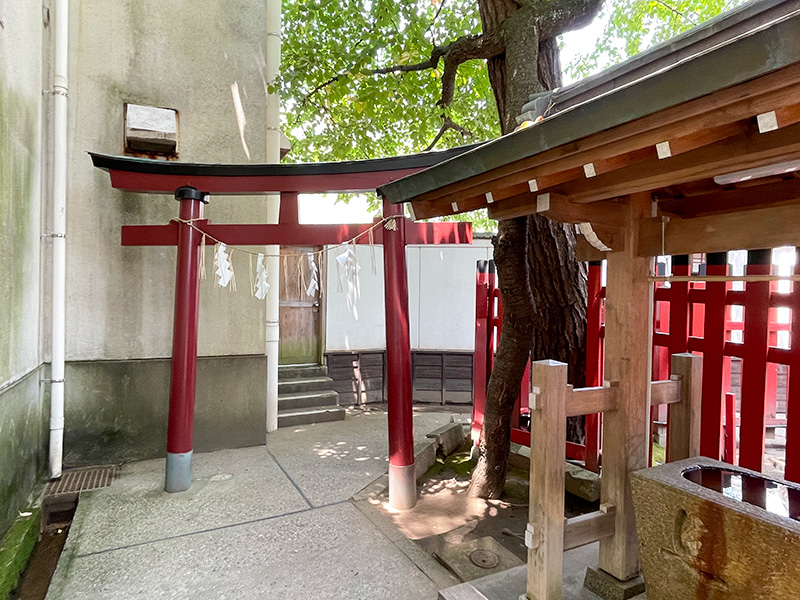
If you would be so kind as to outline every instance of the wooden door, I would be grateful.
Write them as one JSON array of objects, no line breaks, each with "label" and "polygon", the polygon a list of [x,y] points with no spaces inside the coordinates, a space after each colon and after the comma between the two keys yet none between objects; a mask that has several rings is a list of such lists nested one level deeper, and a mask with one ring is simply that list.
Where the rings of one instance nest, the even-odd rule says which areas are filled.
[{"label": "wooden door", "polygon": [[[280,332],[279,353],[279,364],[305,364],[310,363],[319,364],[321,359],[320,344],[321,318],[319,289],[311,297],[306,293],[312,277],[312,270],[308,261],[308,254],[318,249],[311,247],[292,247],[281,247],[281,271],[279,321]],[[317,264],[319,278],[323,277],[321,265]],[[319,261],[319,253],[314,260]]]}]

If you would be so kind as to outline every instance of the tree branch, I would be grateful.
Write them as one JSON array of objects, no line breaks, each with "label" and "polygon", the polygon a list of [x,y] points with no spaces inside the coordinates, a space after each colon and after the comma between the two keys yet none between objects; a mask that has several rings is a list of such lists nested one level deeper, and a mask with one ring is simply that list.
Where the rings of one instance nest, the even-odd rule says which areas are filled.
[{"label": "tree branch", "polygon": [[435,47],[436,43],[436,40],[432,29],[444,7],[446,0],[440,0],[439,5],[436,11],[430,24],[426,29],[426,33],[431,35],[431,40]]},{"label": "tree branch", "polygon": [[[445,60],[442,78],[442,95],[436,105],[447,107],[453,100],[455,88],[455,78],[459,66],[465,62],[476,59],[488,59],[502,54],[505,48],[502,31],[496,30],[487,33],[469,36],[464,36],[444,46],[434,46],[427,60],[412,64],[394,65],[364,71],[372,75],[382,75],[394,73],[404,73],[421,71],[436,68],[441,60]],[[344,72],[333,76],[313,88],[300,102],[301,107],[305,105],[309,99],[328,86],[342,79],[348,73]]]},{"label": "tree branch", "polygon": [[545,40],[553,38],[566,32],[581,28],[587,25],[596,17],[602,6],[604,0],[547,0],[543,2],[528,2],[517,12],[530,11],[537,13],[536,18],[539,25],[540,40]]},{"label": "tree branch", "polygon": [[488,59],[502,54],[505,49],[504,37],[501,31],[496,29],[480,35],[462,37],[444,47],[446,51],[443,55],[444,61],[444,67],[442,77],[442,95],[437,105],[444,107],[449,106],[453,99],[455,88],[455,78],[459,66],[465,62],[476,59]]},{"label": "tree branch", "polygon": [[432,141],[422,152],[427,152],[433,149],[445,132],[452,129],[462,134],[464,138],[473,136],[472,132],[464,127],[456,123],[447,115],[442,115],[443,123],[439,131]]},{"label": "tree branch", "polygon": [[659,4],[683,19],[687,21],[693,25],[697,25],[697,21],[689,18],[687,14],[684,13],[663,1],[661,0],[654,0]]}]

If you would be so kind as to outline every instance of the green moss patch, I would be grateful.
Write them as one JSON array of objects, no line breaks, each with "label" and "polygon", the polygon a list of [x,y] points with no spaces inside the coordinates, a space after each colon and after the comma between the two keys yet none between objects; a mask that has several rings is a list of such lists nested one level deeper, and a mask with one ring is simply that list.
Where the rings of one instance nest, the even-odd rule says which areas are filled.
[{"label": "green moss patch", "polygon": [[35,547],[39,535],[41,511],[38,507],[30,511],[30,515],[17,518],[0,545],[0,600],[7,600],[18,584],[20,575],[27,565]]}]

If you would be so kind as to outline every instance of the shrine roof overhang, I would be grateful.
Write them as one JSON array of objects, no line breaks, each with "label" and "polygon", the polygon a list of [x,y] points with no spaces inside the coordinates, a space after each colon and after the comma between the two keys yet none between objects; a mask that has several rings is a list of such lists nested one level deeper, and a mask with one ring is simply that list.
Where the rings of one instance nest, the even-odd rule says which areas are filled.
[{"label": "shrine roof overhang", "polygon": [[253,194],[273,192],[321,193],[374,191],[377,187],[395,179],[417,172],[460,154],[477,146],[473,144],[448,150],[377,159],[352,161],[290,164],[217,164],[170,161],[124,156],[117,156],[90,152],[94,166],[110,173],[113,187],[133,192],[150,193],[172,193],[179,187],[190,186],[212,194]]},{"label": "shrine roof overhang", "polygon": [[783,10],[778,17],[711,48],[707,48],[662,69],[570,107],[535,124],[485,144],[427,170],[381,186],[378,192],[393,203],[409,202],[415,218],[423,219],[487,208],[490,217],[501,219],[540,213],[565,223],[590,223],[598,237],[593,246],[616,249],[627,210],[626,199],[634,194],[647,194],[657,202],[652,216],[641,223],[638,253],[643,256],[772,247],[787,244],[800,245],[800,227],[786,227],[787,219],[800,222],[800,95],[800,2],[764,3]]}]

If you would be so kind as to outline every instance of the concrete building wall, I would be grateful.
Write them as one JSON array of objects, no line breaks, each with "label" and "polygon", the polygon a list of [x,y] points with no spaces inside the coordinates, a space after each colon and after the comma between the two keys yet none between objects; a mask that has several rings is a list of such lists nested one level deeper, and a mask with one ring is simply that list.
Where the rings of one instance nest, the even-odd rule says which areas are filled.
[{"label": "concrete building wall", "polygon": [[[491,259],[493,250],[489,240],[476,239],[473,246],[408,246],[407,253],[411,347],[415,351],[438,350],[473,352],[474,347],[475,287],[476,260]],[[342,276],[342,291],[339,291],[339,274],[335,266],[334,256],[330,256],[327,278],[327,301],[326,352],[330,353],[385,349],[384,308],[383,252],[380,246],[375,246],[376,273],[372,272],[372,257],[369,245],[359,245],[355,251],[360,267],[358,292],[348,288]]]},{"label": "concrete building wall", "polygon": [[0,536],[25,503],[44,465],[45,398],[39,381],[43,376],[39,317],[42,298],[40,279],[42,240],[40,236],[42,214],[40,185],[42,130],[44,29],[41,4],[28,2],[5,3],[0,31],[0,242],[3,246],[0,250]]},{"label": "concrete building wall", "polygon": [[[71,3],[70,60],[68,259],[66,442],[69,465],[101,460],[99,451],[110,438],[116,441],[111,457],[138,458],[162,454],[168,391],[163,358],[170,356],[176,248],[121,247],[120,228],[123,224],[164,224],[178,214],[178,204],[171,196],[131,194],[113,190],[107,174],[92,167],[87,151],[115,154],[123,153],[123,106],[128,102],[179,110],[179,160],[206,162],[263,162],[265,155],[265,88],[263,78],[265,5],[256,0],[173,0],[166,2],[158,0],[87,0]],[[238,372],[241,385],[216,390],[227,400],[226,409],[212,415],[198,406],[198,431],[207,426],[206,417],[216,424],[219,437],[200,444],[208,449],[224,442],[234,446],[263,442],[265,431],[263,408],[265,393],[265,306],[246,293],[247,281],[240,281],[237,295],[212,283],[212,247],[206,249],[209,279],[201,283],[199,355],[228,359],[203,362],[206,375],[234,383],[224,373],[228,368]],[[266,214],[264,197],[213,197],[204,214],[215,222],[263,222]],[[114,377],[123,372],[162,383],[145,386],[135,393]],[[233,254],[234,269],[246,279],[247,256]],[[224,437],[232,423],[248,423],[242,435]],[[238,357],[252,369],[238,369],[231,364]]]}]

